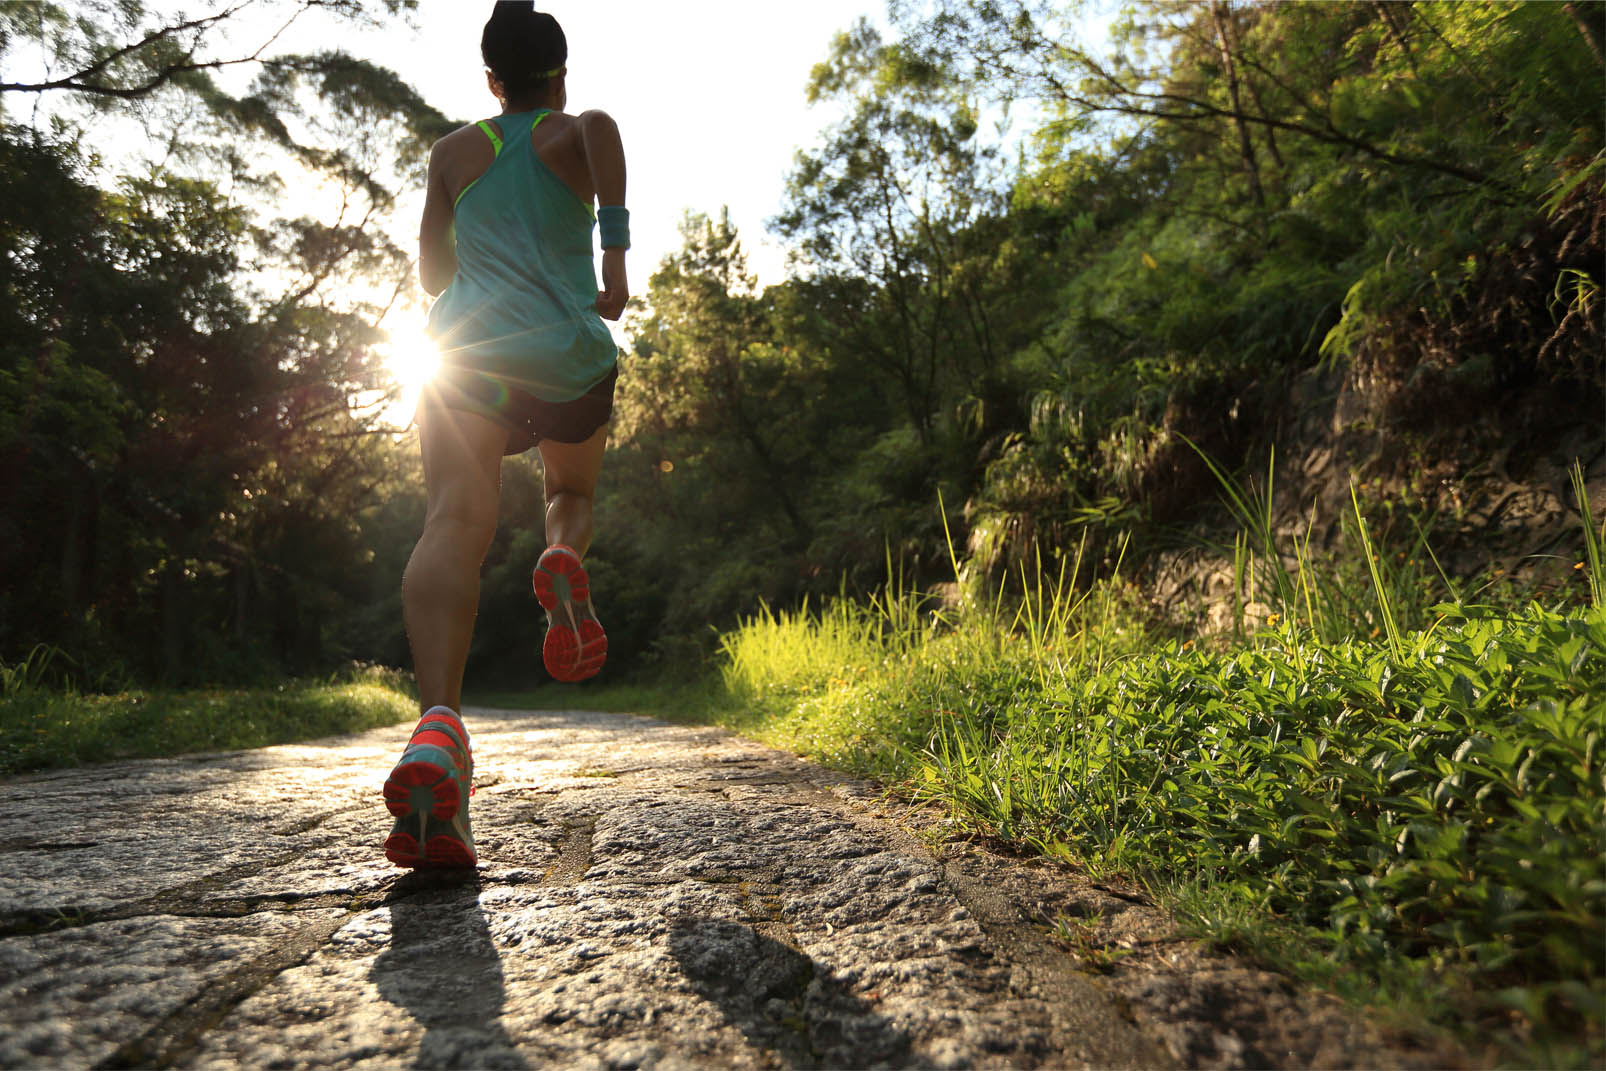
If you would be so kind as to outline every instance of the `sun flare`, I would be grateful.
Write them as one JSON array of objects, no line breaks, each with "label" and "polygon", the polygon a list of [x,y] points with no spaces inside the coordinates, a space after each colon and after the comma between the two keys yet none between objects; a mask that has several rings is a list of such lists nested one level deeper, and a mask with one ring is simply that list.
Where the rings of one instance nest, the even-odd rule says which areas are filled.
[{"label": "sun flare", "polygon": [[420,331],[393,331],[385,347],[385,361],[388,369],[400,385],[407,389],[415,391],[434,375],[439,365],[439,355],[433,342]]},{"label": "sun flare", "polygon": [[433,342],[420,330],[392,331],[387,342],[379,348],[384,356],[385,367],[400,390],[399,396],[389,409],[390,422],[403,426],[411,423],[422,387],[435,375],[440,363],[439,354]]}]

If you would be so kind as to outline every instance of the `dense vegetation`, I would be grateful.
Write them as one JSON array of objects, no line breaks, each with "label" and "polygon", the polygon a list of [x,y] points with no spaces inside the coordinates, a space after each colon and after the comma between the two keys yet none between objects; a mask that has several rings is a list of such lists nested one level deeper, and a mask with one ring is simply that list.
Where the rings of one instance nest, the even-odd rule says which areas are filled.
[{"label": "dense vegetation", "polygon": [[[133,682],[213,683],[327,669],[345,654],[400,660],[403,650],[376,651],[372,631],[352,636],[372,602],[370,559],[396,566],[391,534],[377,540],[366,522],[406,480],[400,454],[354,397],[386,384],[375,352],[381,314],[413,285],[410,253],[395,246],[378,224],[447,123],[390,73],[337,53],[276,57],[239,96],[226,92],[214,76],[254,46],[212,41],[222,17],[153,27],[139,4],[34,4],[0,8],[0,61],[6,65],[0,147],[0,651],[13,663],[47,643],[83,688],[113,688]],[[316,219],[313,198],[283,198],[289,180],[321,187],[338,211]],[[358,3],[322,5],[332,18],[367,18]],[[31,56],[60,74],[29,81],[20,73]],[[114,144],[145,145],[148,156],[113,156]]]},{"label": "dense vegetation", "polygon": [[1602,782],[1601,728],[1606,724],[1606,604],[1567,614],[1535,604],[1515,611],[1470,604],[1437,606],[1431,627],[1394,634],[1395,645],[1366,638],[1324,643],[1298,612],[1227,648],[1161,640],[1122,610],[1119,584],[1105,583],[1083,599],[1051,586],[1011,621],[983,613],[925,613],[918,597],[891,593],[870,610],[839,602],[820,615],[762,613],[725,637],[724,691],[708,707],[719,721],[834,764],[873,775],[950,808],[958,833],[982,834],[1145,884],[1186,929],[1392,1010],[1394,1025],[1437,1023],[1526,1066],[1568,1066],[1600,1059],[1606,988],[1598,952],[1606,939],[1606,788]]},{"label": "dense vegetation", "polygon": [[[943,525],[956,527],[965,552],[959,579],[984,592],[1039,555],[1056,562],[1088,539],[1091,558],[1111,558],[1126,538],[1129,573],[1217,500],[1216,483],[1198,451],[1235,470],[1291,431],[1299,379],[1330,368],[1344,390],[1376,401],[1342,461],[1364,480],[1459,455],[1462,472],[1517,441],[1531,458],[1555,449],[1570,428],[1599,428],[1602,128],[1599,6],[1476,4],[1138,5],[1118,27],[1111,58],[1080,52],[1049,8],[957,4],[902,8],[895,43],[860,23],[815,70],[810,95],[842,101],[848,117],[798,163],[777,229],[794,243],[797,278],[759,291],[745,271],[738,237],[723,218],[689,218],[684,251],[654,274],[629,357],[599,555],[627,649],[650,643],[677,662],[677,643],[745,606],[879,586],[889,559],[925,585],[952,579]],[[986,131],[1006,104],[1035,118],[1010,159]],[[1424,516],[1442,507],[1439,538],[1452,538],[1454,504],[1426,485],[1411,503]]]},{"label": "dense vegetation", "polygon": [[[757,604],[878,587],[892,561],[924,585],[956,580],[985,593],[1039,554],[1056,561],[1083,543],[1102,561],[1124,545],[1131,574],[1215,502],[1214,483],[1193,445],[1231,470],[1257,459],[1293,425],[1300,377],[1320,373],[1369,405],[1342,460],[1365,477],[1447,464],[1412,500],[1453,539],[1455,504],[1440,491],[1491,455],[1537,458],[1599,425],[1602,220],[1601,4],[1260,5],[1144,3],[1127,10],[1104,53],[1076,44],[1068,9],[945,2],[896,7],[890,41],[863,22],[843,34],[813,74],[809,96],[839,103],[846,118],[799,158],[776,229],[794,248],[795,277],[760,291],[723,216],[689,217],[684,250],[657,268],[633,322],[595,562],[620,672],[697,661],[720,626]],[[41,55],[54,75],[4,80],[0,368],[0,657],[17,661],[41,641],[59,649],[89,687],[142,681],[207,682],[323,670],[350,658],[403,663],[396,580],[421,512],[411,448],[379,433],[370,389],[387,385],[373,348],[393,310],[414,297],[409,258],[379,226],[432,138],[450,125],[392,74],[340,54],[256,57],[252,83],[231,94],[216,76],[253,50],[211,37],[227,19],[167,25],[138,5],[6,7],[0,49],[8,72]],[[527,680],[542,625],[524,590],[540,483],[529,461],[508,465],[504,529],[490,557],[474,675]],[[297,167],[319,174],[338,211],[287,215],[277,194]],[[89,123],[143,133],[153,151],[136,159],[104,158]],[[286,5],[360,20],[375,4]],[[955,578],[942,542],[948,524],[965,550]],[[1017,116],[1009,138],[992,133],[1004,113]]]}]

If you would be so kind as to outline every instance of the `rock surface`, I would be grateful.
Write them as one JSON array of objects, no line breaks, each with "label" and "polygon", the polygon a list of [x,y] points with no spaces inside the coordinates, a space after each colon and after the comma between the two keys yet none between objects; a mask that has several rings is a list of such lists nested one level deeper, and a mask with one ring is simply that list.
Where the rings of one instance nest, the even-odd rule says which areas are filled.
[{"label": "rock surface", "polygon": [[[1138,897],[1096,887],[1057,868],[1001,858],[889,820],[875,788],[715,730],[679,727],[629,715],[468,710],[477,766],[472,818],[482,863],[474,873],[406,873],[386,863],[378,846],[391,825],[378,791],[408,729],[245,752],[113,765],[14,779],[0,795],[0,1067],[576,1067],[580,1068],[1350,1066],[1437,1064],[1443,1056],[1392,1049],[1340,1007],[1295,993],[1281,980],[1155,937],[1164,921]],[[1143,948],[1119,973],[1098,975],[1049,929],[1065,918],[1082,920],[1083,948]]]}]

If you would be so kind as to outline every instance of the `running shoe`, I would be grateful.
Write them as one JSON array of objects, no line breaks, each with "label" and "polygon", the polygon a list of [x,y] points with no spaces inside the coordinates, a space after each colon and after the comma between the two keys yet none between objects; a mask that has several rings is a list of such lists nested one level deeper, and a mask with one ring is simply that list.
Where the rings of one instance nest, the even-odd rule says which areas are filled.
[{"label": "running shoe", "polygon": [[594,676],[605,663],[607,652],[607,638],[591,603],[588,576],[577,553],[566,544],[553,544],[542,555],[532,575],[533,588],[550,621],[543,647],[543,662],[549,673],[558,681],[575,682]]},{"label": "running shoe", "polygon": [[447,706],[436,706],[423,714],[402,757],[387,779],[383,792],[387,808],[397,821],[384,845],[386,857],[401,867],[475,867],[477,860],[468,817],[468,800],[472,792],[473,764],[468,735],[459,716]]}]

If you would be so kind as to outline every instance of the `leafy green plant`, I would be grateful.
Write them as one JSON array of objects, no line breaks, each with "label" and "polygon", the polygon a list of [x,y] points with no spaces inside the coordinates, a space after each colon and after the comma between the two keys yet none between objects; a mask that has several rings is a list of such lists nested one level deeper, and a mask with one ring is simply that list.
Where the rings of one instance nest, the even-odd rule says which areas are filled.
[{"label": "leafy green plant", "polygon": [[1277,645],[1225,654],[1196,651],[1131,658],[1103,675],[1073,676],[1051,694],[1025,696],[989,725],[956,717],[939,718],[914,789],[996,835],[1135,874],[1192,874],[1263,891],[1268,909],[1294,921],[1316,942],[1362,967],[1404,957],[1431,971],[1453,971],[1484,986],[1541,986],[1556,1025],[1580,1021],[1602,992],[1599,965],[1579,950],[1600,946],[1606,889],[1597,871],[1606,819],[1601,780],[1601,733],[1606,707],[1598,682],[1606,669],[1606,613],[1571,618],[1535,607],[1516,615],[1445,608],[1446,623],[1433,633],[1400,637],[1400,654],[1361,642],[1319,646],[1285,631]]},{"label": "leafy green plant", "polygon": [[[884,611],[833,606],[821,614],[760,617],[724,637],[728,674],[738,672],[750,730],[836,764],[901,782],[908,793],[944,806],[956,824],[1103,872],[1142,879],[1197,933],[1354,994],[1413,994],[1410,1005],[1447,1026],[1518,1020],[1520,1060],[1545,1051],[1564,1063],[1600,1038],[1606,978],[1590,951],[1606,939],[1606,886],[1598,867],[1606,842],[1603,730],[1606,724],[1606,610],[1440,603],[1420,613],[1420,628],[1399,622],[1397,593],[1420,598],[1420,575],[1392,567],[1376,543],[1357,488],[1351,499],[1358,550],[1377,605],[1370,609],[1324,596],[1341,566],[1313,562],[1298,542],[1291,586],[1308,619],[1336,628],[1336,607],[1357,606],[1346,636],[1332,641],[1292,616],[1223,651],[1186,641],[1159,648],[1121,598],[1113,576],[1075,592],[1062,573],[1023,575],[1024,602],[1011,616],[994,604],[946,612],[941,629],[890,628]],[[1413,523],[1414,539],[1429,561],[1425,526]],[[1063,940],[1086,942],[1084,928],[1069,923]],[[1308,608],[1326,602],[1325,620]]]}]

